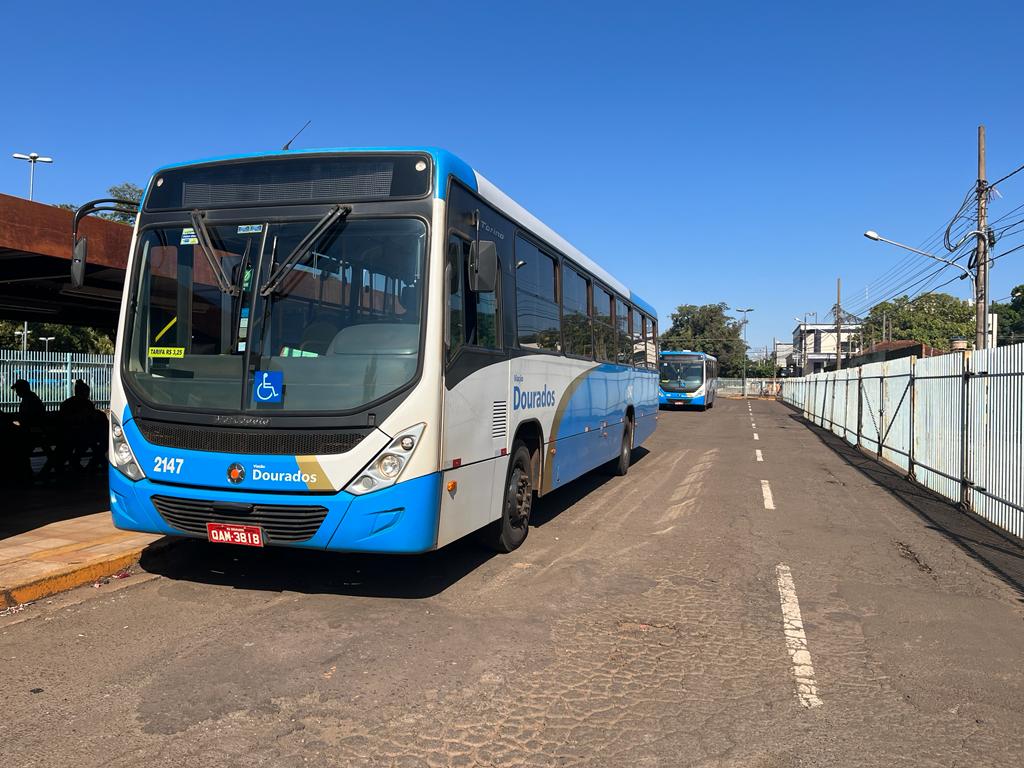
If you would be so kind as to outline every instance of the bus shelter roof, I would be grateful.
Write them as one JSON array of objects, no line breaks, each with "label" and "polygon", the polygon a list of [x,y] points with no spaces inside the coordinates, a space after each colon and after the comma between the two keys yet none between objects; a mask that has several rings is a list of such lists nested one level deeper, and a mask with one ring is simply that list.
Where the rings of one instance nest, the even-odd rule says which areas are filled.
[{"label": "bus shelter roof", "polygon": [[70,283],[72,211],[0,193],[0,319],[36,321],[96,327],[113,330],[116,326],[132,233],[130,226],[89,216],[80,224],[80,234],[89,238],[89,257],[85,287],[75,290]]}]

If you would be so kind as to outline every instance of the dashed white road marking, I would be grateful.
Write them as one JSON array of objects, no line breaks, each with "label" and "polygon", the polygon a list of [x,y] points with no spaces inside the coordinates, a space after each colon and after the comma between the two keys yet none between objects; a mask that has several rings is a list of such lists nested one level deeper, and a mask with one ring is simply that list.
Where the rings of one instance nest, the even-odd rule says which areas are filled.
[{"label": "dashed white road marking", "polygon": [[762,451],[759,449],[755,449],[756,461],[759,462],[763,462],[763,458]]},{"label": "dashed white road marking", "polygon": [[752,422],[752,428],[755,429],[756,429],[756,423]]},{"label": "dashed white road marking", "polygon": [[793,673],[796,683],[796,693],[801,704],[807,708],[819,707],[823,703],[818,694],[814,670],[809,653],[798,600],[790,568],[786,565],[781,563],[776,566],[777,578],[786,644],[791,660]]},{"label": "dashed white road marking", "polygon": [[768,510],[774,510],[775,508],[772,492],[770,486],[769,481],[765,480],[761,480],[761,486],[763,498],[764,508]]},{"label": "dashed white road marking", "polygon": [[759,437],[757,432],[753,433],[753,439],[755,440],[759,440]]}]

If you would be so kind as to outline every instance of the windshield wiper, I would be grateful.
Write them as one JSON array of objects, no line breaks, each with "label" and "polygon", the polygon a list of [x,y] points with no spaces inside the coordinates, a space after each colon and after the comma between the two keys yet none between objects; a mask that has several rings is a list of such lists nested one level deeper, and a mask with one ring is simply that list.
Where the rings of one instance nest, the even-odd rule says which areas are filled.
[{"label": "windshield wiper", "polygon": [[350,214],[352,210],[351,206],[343,205],[335,205],[328,212],[309,232],[292,251],[289,255],[271,274],[260,292],[261,296],[266,297],[274,293],[280,283],[323,234],[338,221]]},{"label": "windshield wiper", "polygon": [[214,253],[214,249],[207,229],[203,220],[205,214],[194,208],[190,214],[194,233],[199,244],[208,261],[221,291],[232,296],[238,295],[239,291],[226,275],[220,262]]}]

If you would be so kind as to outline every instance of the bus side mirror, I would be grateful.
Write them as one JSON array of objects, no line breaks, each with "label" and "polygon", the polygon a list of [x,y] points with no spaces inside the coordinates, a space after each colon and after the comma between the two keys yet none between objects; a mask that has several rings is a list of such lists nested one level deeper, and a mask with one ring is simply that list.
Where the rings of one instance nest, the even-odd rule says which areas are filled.
[{"label": "bus side mirror", "polygon": [[73,288],[81,288],[84,282],[85,269],[87,258],[87,237],[81,237],[74,243],[71,265],[71,283]]},{"label": "bus side mirror", "polygon": [[469,266],[469,288],[476,292],[491,292],[495,290],[497,282],[498,260],[495,241],[479,240],[472,243]]}]

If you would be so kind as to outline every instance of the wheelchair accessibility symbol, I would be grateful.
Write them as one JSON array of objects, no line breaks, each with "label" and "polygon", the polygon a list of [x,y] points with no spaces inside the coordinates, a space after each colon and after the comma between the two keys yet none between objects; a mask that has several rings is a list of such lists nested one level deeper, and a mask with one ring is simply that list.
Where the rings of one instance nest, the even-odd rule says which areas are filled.
[{"label": "wheelchair accessibility symbol", "polygon": [[259,403],[278,403],[282,401],[283,397],[283,372],[279,371],[257,371],[255,375],[254,384],[254,399]]}]

